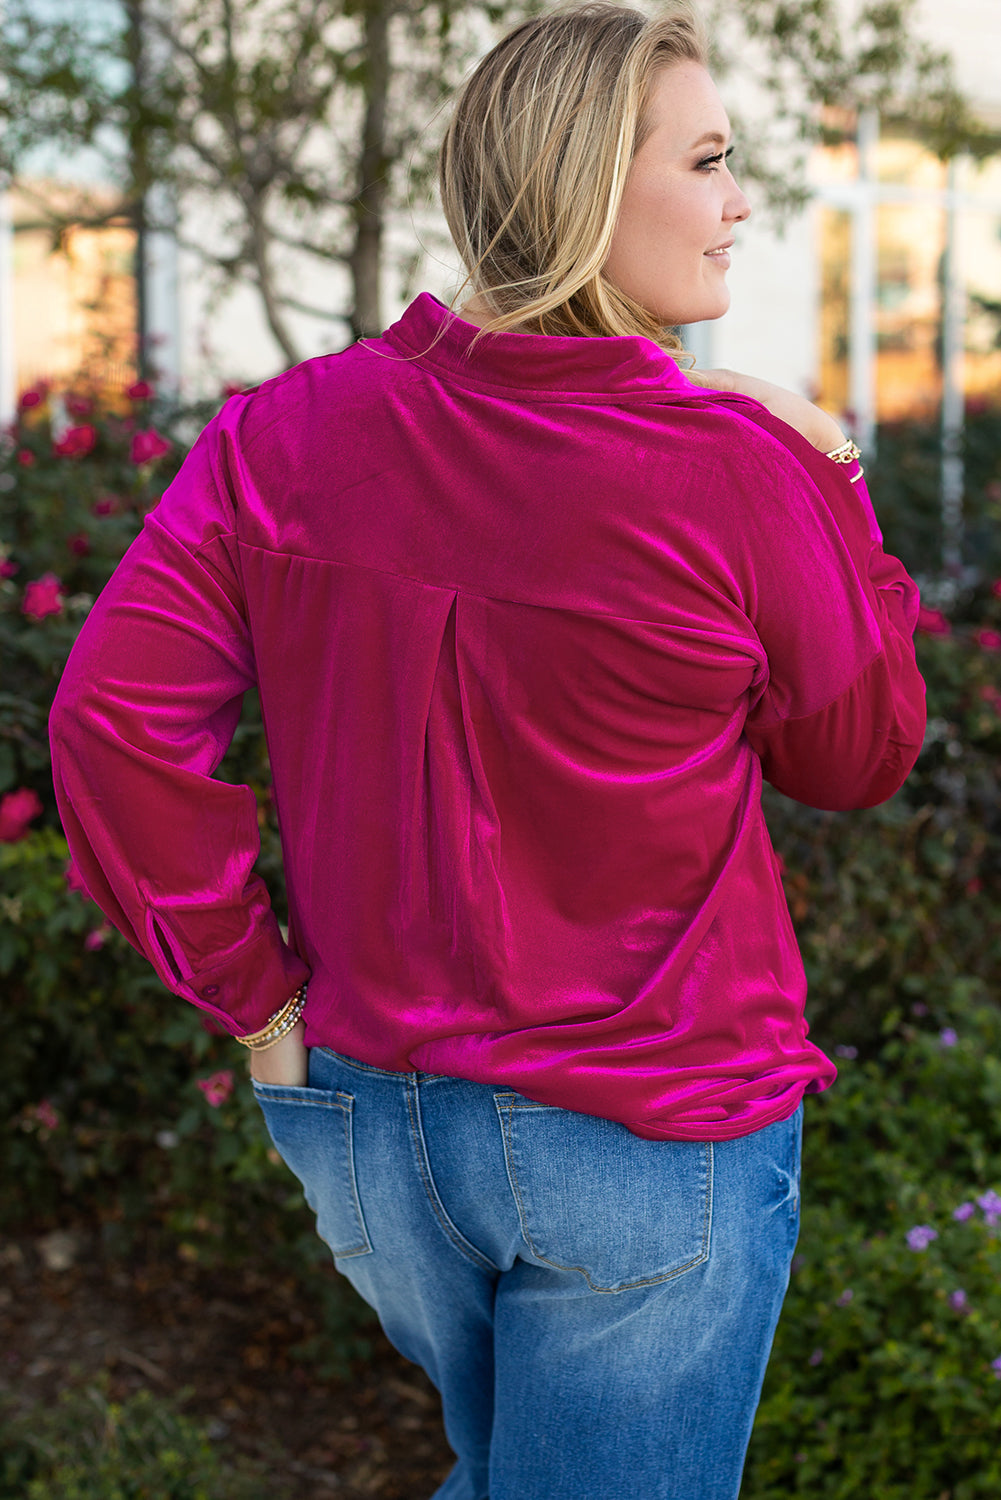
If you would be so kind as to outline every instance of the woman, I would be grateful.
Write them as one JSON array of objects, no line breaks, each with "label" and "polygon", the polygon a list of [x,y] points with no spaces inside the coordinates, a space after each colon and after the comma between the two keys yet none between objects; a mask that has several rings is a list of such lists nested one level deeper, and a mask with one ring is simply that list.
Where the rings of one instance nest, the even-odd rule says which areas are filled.
[{"label": "woman", "polygon": [[[438,1500],[718,1500],[734,1497],[797,1233],[801,1098],[832,1083],[836,1070],[806,1036],[803,972],[759,802],[762,773],[785,793],[822,809],[871,806],[898,790],[923,739],[923,692],[911,645],[917,594],[899,563],[883,554],[854,451],[830,417],[786,391],[715,371],[704,390],[681,371],[670,326],[722,315],[730,244],[750,209],[729,171],[729,123],[707,72],[704,36],[688,4],[673,3],[654,21],[609,4],[583,5],[521,24],[484,60],[460,95],[442,153],[442,198],[469,277],[458,317],[424,294],[382,338],[300,366],[228,404],[207,429],[92,612],[67,668],[52,719],[58,797],[72,851],[95,898],[168,983],[250,1045],[253,1083],[276,1144],[302,1182],[339,1267],[378,1311],[389,1337],[437,1383],[456,1464]],[[212,778],[251,683],[261,689],[292,913],[286,943],[252,867],[258,846],[253,795]]]}]

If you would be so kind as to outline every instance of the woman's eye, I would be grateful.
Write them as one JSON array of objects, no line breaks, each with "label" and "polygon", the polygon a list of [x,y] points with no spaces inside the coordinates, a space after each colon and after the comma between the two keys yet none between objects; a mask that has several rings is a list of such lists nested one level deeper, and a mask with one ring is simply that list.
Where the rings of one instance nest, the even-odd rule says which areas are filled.
[{"label": "woman's eye", "polygon": [[731,146],[724,152],[708,157],[697,163],[697,169],[702,171],[713,172],[717,170],[720,163],[731,156],[734,148]]}]

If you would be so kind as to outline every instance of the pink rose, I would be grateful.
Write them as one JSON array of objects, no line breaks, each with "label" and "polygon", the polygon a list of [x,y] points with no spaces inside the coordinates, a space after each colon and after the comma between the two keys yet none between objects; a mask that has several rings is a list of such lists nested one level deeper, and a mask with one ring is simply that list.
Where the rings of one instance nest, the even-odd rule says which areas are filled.
[{"label": "pink rose", "polygon": [[111,933],[112,929],[105,921],[99,927],[90,931],[86,936],[83,945],[86,952],[98,952],[104,945]]},{"label": "pink rose", "polygon": [[71,393],[65,397],[65,405],[68,412],[72,415],[79,417],[84,417],[91,414],[94,404],[91,398],[78,394]]},{"label": "pink rose", "polygon": [[49,571],[40,579],[29,582],[25,588],[21,611],[30,618],[40,620],[49,615],[62,613],[61,582],[56,575]]},{"label": "pink rose", "polygon": [[1001,577],[992,583],[992,594],[996,597],[1001,598]]},{"label": "pink rose", "polygon": [[21,410],[28,410],[36,407],[40,405],[44,398],[43,392],[35,387],[24,392],[21,396],[19,402],[19,406]]},{"label": "pink rose", "polygon": [[34,1115],[39,1124],[46,1130],[55,1130],[60,1122],[58,1114],[48,1099],[43,1099],[34,1107]]},{"label": "pink rose", "polygon": [[83,557],[88,555],[91,549],[90,541],[87,535],[81,532],[70,536],[67,540],[67,545],[70,552],[75,556]]},{"label": "pink rose", "polygon": [[131,442],[130,455],[131,461],[138,465],[149,462],[167,453],[173,445],[154,429],[136,431]]},{"label": "pink rose", "polygon": [[54,443],[54,452],[60,457],[83,457],[95,447],[97,440],[97,430],[91,423],[67,429],[58,442]]},{"label": "pink rose", "polygon": [[89,893],[79,869],[74,860],[70,858],[64,870],[64,876],[67,887],[70,891],[78,893],[89,899]]},{"label": "pink rose", "polygon": [[233,1090],[234,1082],[234,1073],[230,1070],[221,1070],[209,1076],[197,1080],[197,1085],[202,1092],[211,1107],[217,1108],[229,1098]]},{"label": "pink rose", "polygon": [[27,835],[29,823],[41,814],[43,807],[41,801],[33,789],[23,787],[6,794],[0,800],[0,842],[16,842]]},{"label": "pink rose", "polygon": [[107,494],[100,497],[91,507],[92,513],[96,516],[103,517],[114,513],[120,509],[120,502],[117,496]]},{"label": "pink rose", "polygon": [[16,458],[17,463],[23,467],[30,467],[34,466],[36,462],[36,458],[33,452],[28,449],[22,448],[17,451]]},{"label": "pink rose", "polygon": [[8,558],[3,558],[0,562],[0,578],[10,578],[16,575],[19,570],[19,565]]},{"label": "pink rose", "polygon": [[128,387],[125,394],[132,400],[150,400],[154,395],[154,389],[146,380],[139,380]]},{"label": "pink rose", "polygon": [[974,639],[982,650],[992,652],[1001,651],[1001,634],[991,629],[982,629],[974,632]]},{"label": "pink rose", "polygon": [[944,636],[951,634],[951,624],[941,611],[927,608],[922,606],[919,611],[917,626],[918,631],[925,634]]}]

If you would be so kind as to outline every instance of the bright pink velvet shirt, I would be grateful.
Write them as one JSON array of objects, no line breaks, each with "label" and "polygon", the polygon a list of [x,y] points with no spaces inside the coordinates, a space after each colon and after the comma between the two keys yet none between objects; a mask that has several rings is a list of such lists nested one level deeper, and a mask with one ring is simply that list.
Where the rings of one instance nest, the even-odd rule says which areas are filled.
[{"label": "bright pink velvet shirt", "polygon": [[[487,337],[470,349],[474,330],[422,295],[383,339],[310,361],[228,403],[206,430],[93,609],[71,656],[51,718],[56,788],[71,851],[93,896],[171,988],[240,1033],[258,1029],[308,974],[307,1039],[389,1070],[423,1070],[508,1086],[534,1099],[619,1120],[642,1137],[729,1139],[786,1116],[836,1071],[806,1036],[804,974],[760,804],[762,773],[786,794],[820,808],[859,808],[892,796],[907,775],[923,738],[924,703],[911,640],[918,598],[901,565],[884,553],[864,488],[752,400],[699,390],[660,348],[641,338]],[[260,685],[292,913],[286,944],[253,866],[259,848],[255,796],[211,777],[236,725],[242,692]]]}]

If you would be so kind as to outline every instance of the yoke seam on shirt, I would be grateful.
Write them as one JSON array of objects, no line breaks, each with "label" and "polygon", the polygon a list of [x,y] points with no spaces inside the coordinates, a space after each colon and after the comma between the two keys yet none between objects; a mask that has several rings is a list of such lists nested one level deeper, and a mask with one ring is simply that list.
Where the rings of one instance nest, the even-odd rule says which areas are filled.
[{"label": "yoke seam on shirt", "polygon": [[[226,533],[232,535],[241,549],[280,559],[292,559],[367,572],[412,583],[438,592],[511,605],[522,608],[544,610],[574,616],[621,621],[625,623],[649,625],[661,629],[673,629],[684,628],[662,621],[642,617],[622,616],[612,613],[556,604],[543,604],[475,590],[463,584],[449,583],[432,583],[416,576],[355,561],[345,562],[337,559],[282,551],[244,541],[236,532]],[[742,603],[729,599],[726,601],[743,612],[757,640],[758,636]]]}]

